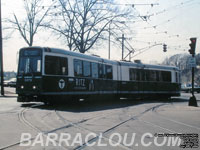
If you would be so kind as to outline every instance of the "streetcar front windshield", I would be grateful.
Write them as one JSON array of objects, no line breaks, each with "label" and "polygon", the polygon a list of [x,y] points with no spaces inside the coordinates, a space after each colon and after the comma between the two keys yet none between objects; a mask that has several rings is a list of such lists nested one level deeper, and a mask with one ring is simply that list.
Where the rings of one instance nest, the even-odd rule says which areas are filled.
[{"label": "streetcar front windshield", "polygon": [[41,75],[41,53],[40,49],[22,49],[20,52],[19,64],[18,71],[18,75],[32,75],[30,76],[37,75]]}]

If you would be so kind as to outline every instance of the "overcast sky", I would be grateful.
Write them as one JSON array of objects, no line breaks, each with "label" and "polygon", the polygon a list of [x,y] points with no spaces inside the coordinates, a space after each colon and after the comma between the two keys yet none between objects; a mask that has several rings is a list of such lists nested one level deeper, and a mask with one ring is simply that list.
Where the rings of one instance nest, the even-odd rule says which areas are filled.
[{"label": "overcast sky", "polygon": [[[133,19],[132,22],[127,22],[131,27],[135,33],[124,33],[125,37],[129,38],[128,42],[136,51],[141,50],[141,51],[146,50],[144,52],[134,57],[133,59],[141,59],[145,63],[156,62],[160,63],[167,57],[169,57],[175,54],[184,53],[188,53],[189,45],[190,42],[189,37],[195,37],[200,38],[200,0],[126,0],[122,0],[117,3],[120,4],[135,4],[134,7],[136,13],[140,16],[149,16],[146,22],[141,18]],[[17,53],[21,47],[27,46],[26,44],[17,32],[15,32],[11,39],[4,41],[3,45],[4,61],[4,70],[9,71],[17,71]],[[19,15],[23,16],[22,5],[23,0],[2,0],[2,18],[12,17],[13,12]],[[41,31],[41,34],[35,37],[35,45],[42,46],[65,48],[65,45],[57,40],[51,33],[47,34]],[[113,45],[111,47],[111,59],[117,60],[121,60],[121,48]],[[108,43],[104,43],[106,44],[101,49],[90,51],[90,53],[98,53],[101,57],[106,58],[108,57]],[[162,44],[166,43],[168,48],[166,53],[163,52],[163,46],[161,45],[156,46],[152,47],[153,45],[158,44]],[[196,52],[199,53],[200,51],[200,39],[197,39],[197,47]],[[156,4],[152,6],[150,5],[136,5],[139,4]],[[131,7],[131,5],[124,5],[124,7]],[[7,32],[3,31],[4,36]],[[137,21],[134,24],[133,21]],[[3,28],[5,25],[3,22]],[[125,51],[126,54],[129,51]]]}]

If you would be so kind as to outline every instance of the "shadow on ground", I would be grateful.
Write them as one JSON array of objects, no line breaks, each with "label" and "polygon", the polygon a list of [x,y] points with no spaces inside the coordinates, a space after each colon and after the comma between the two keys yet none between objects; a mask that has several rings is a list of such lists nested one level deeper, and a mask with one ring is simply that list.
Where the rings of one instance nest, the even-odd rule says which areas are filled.
[{"label": "shadow on ground", "polygon": [[87,101],[71,102],[56,104],[46,105],[42,103],[25,103],[20,106],[23,107],[31,107],[34,109],[43,109],[50,110],[67,111],[77,113],[84,112],[103,111],[103,110],[116,109],[122,108],[129,107],[131,106],[136,107],[139,105],[141,105],[149,103],[166,103],[180,102],[180,103],[189,101],[186,99],[176,98],[172,98],[167,100],[165,99],[159,100],[151,99],[153,100],[135,99],[121,99],[115,100],[105,99],[99,100]]}]

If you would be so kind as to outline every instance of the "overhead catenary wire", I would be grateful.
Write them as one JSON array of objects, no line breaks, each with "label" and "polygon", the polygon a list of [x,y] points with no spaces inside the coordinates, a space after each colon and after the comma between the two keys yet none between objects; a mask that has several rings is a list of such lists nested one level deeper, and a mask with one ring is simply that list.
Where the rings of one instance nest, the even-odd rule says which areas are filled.
[{"label": "overhead catenary wire", "polygon": [[[185,37],[178,33],[179,34],[169,33],[171,32],[166,30],[164,31],[159,29],[158,27],[160,27],[164,25],[165,24],[169,23],[173,20],[179,16],[177,15],[173,17],[169,19],[166,19],[166,21],[164,21],[158,24],[154,25],[151,24],[149,20],[143,22],[145,22],[149,25],[146,27],[140,27],[139,29],[144,29],[144,30],[151,29],[151,28],[155,30],[153,33],[152,31],[149,33],[139,33],[136,35],[140,35],[144,34],[146,36],[137,37],[139,36],[134,37],[134,39],[141,38],[143,38],[148,35],[154,35],[152,34],[157,35],[159,32],[159,34],[162,33],[166,33],[162,35],[166,37],[165,40],[170,40],[170,38],[172,42],[173,41],[172,39],[176,38],[181,39],[178,41],[182,41],[182,42],[187,40],[190,38],[186,37]],[[194,5],[197,2],[195,2],[191,4],[190,1],[185,1],[187,2],[183,2],[178,5],[175,6],[174,7],[174,8],[179,6],[180,5],[183,5],[187,3],[190,3],[190,6]],[[151,42],[146,42],[148,44]],[[139,42],[137,41],[135,40],[135,42]],[[137,30],[138,28],[136,26]],[[196,0],[192,0],[194,1]],[[142,41],[144,42],[146,41]],[[185,50],[184,48],[183,50]]]}]

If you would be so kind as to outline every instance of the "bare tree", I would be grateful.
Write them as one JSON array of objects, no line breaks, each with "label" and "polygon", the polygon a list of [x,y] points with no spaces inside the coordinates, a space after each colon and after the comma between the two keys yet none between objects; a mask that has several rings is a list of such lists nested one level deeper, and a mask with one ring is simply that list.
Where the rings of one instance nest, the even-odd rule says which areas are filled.
[{"label": "bare tree", "polygon": [[[90,49],[96,44],[100,41],[107,39],[104,31],[113,30],[120,30],[123,23],[122,24],[122,20],[126,19],[133,10],[126,8],[126,10],[121,8],[117,5],[115,5],[114,0],[105,0],[107,1],[101,0],[58,0],[57,8],[55,7],[54,23],[45,26],[52,29],[62,37],[65,39],[70,50],[77,50],[82,53],[84,53]],[[113,23],[114,25],[111,29],[109,24]]]},{"label": "bare tree", "polygon": [[162,64],[167,65],[175,66],[181,68],[182,69],[186,69],[187,67],[187,62],[189,58],[188,59],[189,55],[187,54],[178,54],[174,55],[170,57],[165,59]]},{"label": "bare tree", "polygon": [[[18,30],[20,34],[27,44],[28,46],[32,46],[34,41],[34,37],[38,31],[41,26],[41,25],[47,16],[48,13],[51,7],[47,7],[43,5],[43,0],[24,0],[24,6],[25,14],[21,14],[19,18],[15,13],[13,15],[14,19],[7,19],[7,22],[11,23],[12,26],[9,28],[16,30]],[[21,18],[23,19],[20,19]]]},{"label": "bare tree", "polygon": [[[191,82],[191,68],[189,64],[189,60],[191,57],[191,55],[187,54],[178,54],[174,55],[170,57],[165,59],[162,64],[165,65],[169,65],[179,67],[179,68],[181,72],[181,77],[182,83],[187,83]],[[195,69],[195,83],[200,84],[200,76],[199,78],[200,69],[198,67],[196,68]],[[199,65],[200,65],[200,54],[197,54],[195,58],[196,58],[197,66]]]}]

